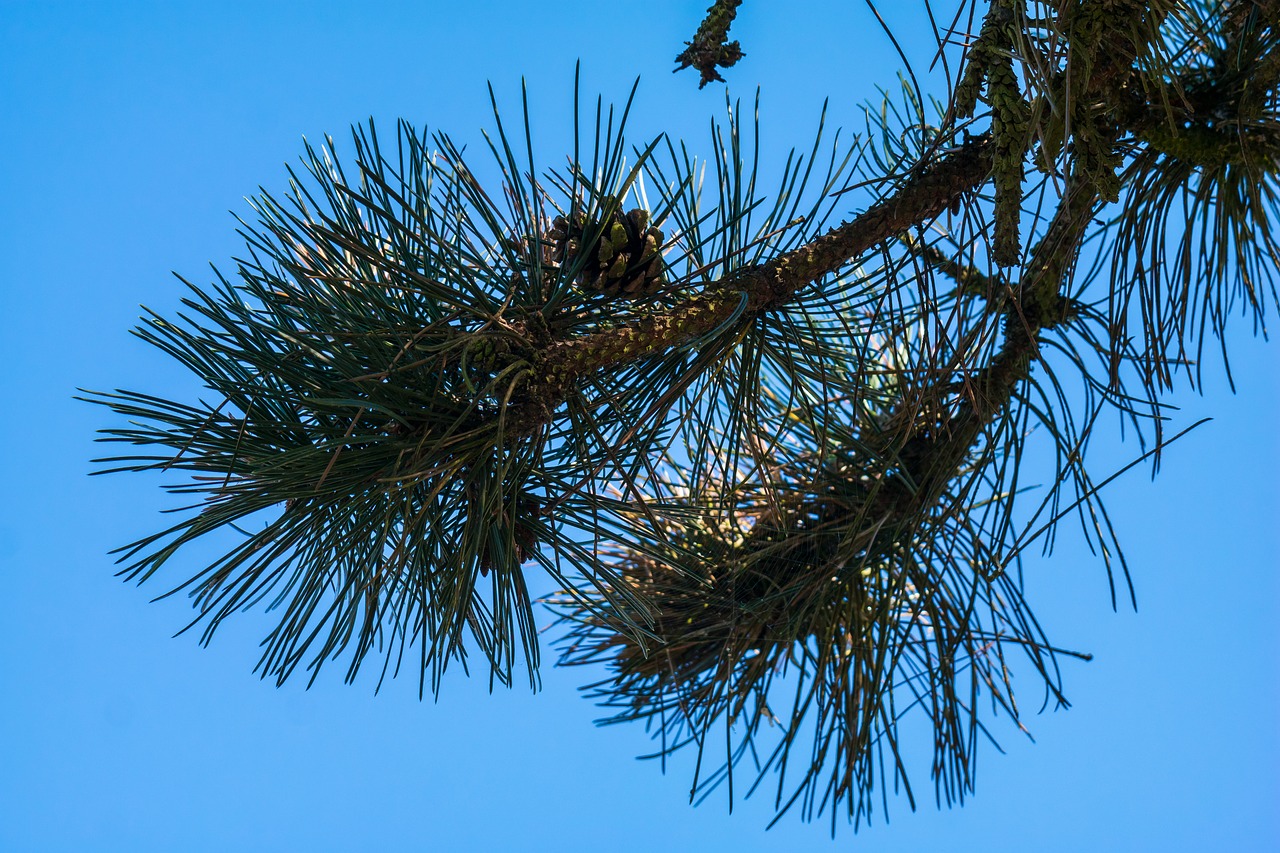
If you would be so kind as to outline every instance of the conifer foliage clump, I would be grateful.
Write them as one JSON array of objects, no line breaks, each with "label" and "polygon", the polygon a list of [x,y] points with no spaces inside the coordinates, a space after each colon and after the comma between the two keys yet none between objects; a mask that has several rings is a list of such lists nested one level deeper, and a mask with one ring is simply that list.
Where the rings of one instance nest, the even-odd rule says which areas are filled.
[{"label": "conifer foliage clump", "polygon": [[[1065,706],[1060,649],[1041,630],[1021,582],[1027,550],[1049,550],[1059,522],[1076,519],[1120,598],[1133,589],[1088,456],[1091,436],[1118,417],[1151,458],[1171,441],[1161,397],[1181,378],[1196,384],[1237,313],[1258,327],[1275,308],[1280,157],[1280,4],[1272,0],[958,0],[937,48],[956,85],[928,100],[913,82],[869,105],[861,133],[818,131],[775,169],[763,169],[742,104],[730,102],[704,160],[665,135],[628,140],[629,107],[575,110],[575,153],[564,167],[544,167],[531,128],[495,123],[486,158],[466,158],[451,137],[400,123],[389,137],[370,124],[353,129],[350,157],[334,140],[308,150],[285,195],[260,194],[233,273],[190,287],[180,313],[147,315],[136,333],[190,369],[203,388],[195,402],[124,390],[88,395],[127,421],[105,431],[104,471],[160,471],[183,504],[174,522],[120,550],[124,577],[188,592],[205,642],[233,612],[258,608],[274,614],[257,671],[277,681],[341,664],[348,681],[372,658],[382,677],[408,671],[435,691],[451,666],[506,684],[523,671],[536,688],[541,655],[533,578],[551,578],[561,664],[581,667],[609,722],[643,721],[661,754],[696,752],[695,794],[772,787],[776,812],[863,822],[899,791],[915,806],[915,764],[927,763],[938,803],[959,803],[974,790],[977,747],[1005,717],[1020,729],[1028,686],[1038,705]],[[745,54],[727,35],[741,2],[717,2],[678,61],[711,83]],[[197,540],[217,550],[207,565],[187,559]]]}]

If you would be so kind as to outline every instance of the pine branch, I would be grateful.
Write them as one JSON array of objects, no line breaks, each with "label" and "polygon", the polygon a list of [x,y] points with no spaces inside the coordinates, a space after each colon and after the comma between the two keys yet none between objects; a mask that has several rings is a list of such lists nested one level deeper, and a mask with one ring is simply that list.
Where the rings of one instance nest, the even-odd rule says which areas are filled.
[{"label": "pine branch", "polygon": [[520,430],[532,428],[552,415],[569,386],[606,366],[634,361],[706,337],[736,313],[759,314],[782,307],[806,285],[833,273],[881,243],[928,222],[972,194],[990,174],[992,152],[988,137],[979,135],[938,160],[924,165],[904,182],[901,188],[863,213],[796,250],[753,268],[739,271],[730,280],[711,283],[702,293],[671,309],[643,316],[625,325],[574,340],[556,342],[534,360],[536,378],[525,391],[531,401],[512,418]]},{"label": "pine branch", "polygon": [[[660,139],[630,155],[612,113],[596,112],[596,151],[557,173],[538,169],[529,133],[514,147],[500,121],[490,145],[505,184],[486,192],[449,138],[400,128],[395,156],[384,156],[372,126],[356,130],[358,180],[348,180],[330,142],[283,203],[263,195],[236,283],[194,290],[179,323],[151,316],[138,334],[186,364],[220,399],[193,407],[130,391],[97,396],[131,421],[105,438],[146,449],[110,460],[115,469],[189,472],[173,492],[202,496],[180,523],[123,549],[126,576],[146,580],[191,540],[261,519],[264,524],[187,582],[209,635],[225,616],[278,594],[283,618],[264,644],[261,672],[280,680],[350,650],[349,680],[372,649],[415,661],[433,683],[474,644],[502,683],[522,659],[535,686],[539,647],[523,565],[534,559],[567,591],[568,663],[608,663],[615,672],[589,689],[621,719],[651,722],[669,751],[705,742],[712,725],[740,723],[722,768],[695,779],[695,792],[715,787],[746,755],[779,774],[778,812],[844,807],[855,821],[869,814],[874,793],[906,781],[898,739],[901,714],[916,709],[930,717],[939,801],[959,801],[972,789],[980,696],[1018,720],[1006,655],[1023,654],[1053,701],[1065,705],[1055,655],[1009,568],[1031,535],[1014,527],[1025,436],[1042,426],[1059,460],[1041,512],[1077,497],[1107,555],[1115,539],[1082,459],[1101,407],[1158,412],[1155,379],[1191,321],[1201,270],[1214,331],[1230,308],[1229,276],[1260,317],[1278,254],[1265,217],[1277,209],[1276,3],[1066,2],[994,0],[939,128],[912,92],[899,125],[832,157],[814,203],[802,198],[819,147],[786,163],[778,200],[763,206],[733,118],[715,153],[711,212],[694,187],[698,163],[668,140],[669,168],[654,162]],[[1208,257],[1176,268],[1184,280],[1139,295],[1147,328],[1131,345],[1124,331],[1132,289],[1151,287],[1135,245],[1160,244],[1176,198],[1218,205],[1177,244],[1210,233]],[[715,4],[680,61],[711,81],[742,52],[725,38],[739,2]],[[1092,237],[1125,259],[1113,268],[1107,309],[1086,301],[1077,268]],[[861,185],[893,186],[847,223],[827,229],[852,157]],[[1050,356],[1060,346],[1088,394],[1081,426]],[[954,257],[920,241],[945,210]],[[1123,396],[1119,362],[1146,369],[1140,396]],[[989,131],[954,145],[957,118],[991,122]],[[755,752],[763,724],[782,724],[774,751]],[[625,210],[649,176],[661,201]],[[1077,346],[1111,367],[1105,380],[1091,375]],[[811,724],[814,753],[791,752]],[[1097,221],[1120,198],[1113,224]],[[1029,154],[1047,177],[1026,173]]]}]

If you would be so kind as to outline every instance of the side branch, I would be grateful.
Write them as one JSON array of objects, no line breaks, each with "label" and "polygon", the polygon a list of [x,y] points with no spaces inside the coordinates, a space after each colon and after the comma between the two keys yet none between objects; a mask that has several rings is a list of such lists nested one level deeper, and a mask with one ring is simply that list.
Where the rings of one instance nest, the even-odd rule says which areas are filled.
[{"label": "side branch", "polygon": [[927,436],[889,432],[882,435],[887,445],[874,450],[881,458],[898,458],[905,481],[896,481],[886,493],[882,509],[897,517],[908,517],[939,500],[983,434],[1010,404],[1019,383],[1028,377],[1040,349],[1040,332],[1061,321],[1069,305],[1059,290],[1068,279],[1099,199],[1096,186],[1079,186],[1062,200],[1048,231],[1034,251],[1021,283],[1015,290],[1004,316],[1006,337],[997,354],[965,385],[964,399],[944,429]]},{"label": "side branch", "polygon": [[[1030,375],[1031,365],[1040,352],[1040,333],[1064,319],[1070,307],[1061,290],[1067,282],[1097,206],[1107,199],[1109,184],[1117,178],[1109,169],[1089,169],[1090,151],[1100,151],[1113,156],[1123,130],[1098,106],[1079,116],[1091,125],[1092,138],[1073,137],[1074,171],[1048,230],[1033,251],[1005,311],[1005,339],[999,351],[965,387],[966,396],[946,429],[935,436],[912,435],[900,441],[898,456],[915,488],[895,502],[903,506],[924,506],[937,501],[986,430],[1011,403],[1019,383]],[[1109,44],[1109,51],[1080,86],[1081,103],[1091,104],[1115,94],[1118,80],[1144,49],[1139,40],[1105,42],[1103,34],[1124,33],[1125,15],[1151,14],[1159,23],[1169,11],[1164,8],[1146,10],[1137,2],[1120,2],[1110,9],[1073,7],[1066,24],[1072,41],[1096,52]]]}]

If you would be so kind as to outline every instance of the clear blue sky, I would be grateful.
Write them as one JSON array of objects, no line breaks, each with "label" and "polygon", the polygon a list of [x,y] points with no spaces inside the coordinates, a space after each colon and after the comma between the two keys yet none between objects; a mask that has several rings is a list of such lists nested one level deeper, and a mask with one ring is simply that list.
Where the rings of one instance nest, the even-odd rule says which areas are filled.
[{"label": "clear blue sky", "polygon": [[[418,703],[411,678],[373,694],[371,681],[273,687],[250,674],[264,621],[251,616],[229,625],[206,651],[190,636],[170,638],[190,615],[184,601],[147,602],[162,586],[139,589],[115,581],[108,550],[155,529],[167,502],[154,479],[89,477],[93,432],[114,422],[107,411],[71,400],[76,386],[191,393],[191,380],[127,333],[143,305],[172,312],[182,293],[170,269],[201,282],[239,250],[232,217],[260,185],[279,190],[305,136],[342,135],[353,121],[404,117],[476,144],[489,120],[486,80],[513,109],[523,74],[534,98],[534,120],[553,127],[569,113],[574,62],[581,57],[586,90],[621,100],[635,75],[642,75],[635,129],[673,132],[702,147],[708,120],[723,108],[723,88],[697,89],[692,74],[671,75],[671,59],[696,26],[707,0],[637,4],[565,2],[0,2],[0,297],[2,301],[4,510],[0,515],[0,848],[6,851],[163,850],[829,850],[827,826],[786,819],[767,834],[768,802],[687,806],[688,765],[662,776],[654,764],[632,760],[649,746],[640,729],[593,727],[594,708],[574,692],[582,673],[547,671],[544,691],[488,694],[486,682],[449,678],[439,702]],[[1029,596],[1055,641],[1096,654],[1094,663],[1066,665],[1071,711],[1028,717],[1037,744],[1004,731],[1005,756],[989,748],[980,760],[977,796],[961,810],[894,810],[891,824],[838,835],[835,845],[894,850],[1270,850],[1280,846],[1279,596],[1276,551],[1280,358],[1240,321],[1232,347],[1239,396],[1226,394],[1218,370],[1208,395],[1176,394],[1177,423],[1216,417],[1170,450],[1157,483],[1137,469],[1109,489],[1110,504],[1134,569],[1140,612],[1111,613],[1103,569],[1067,534],[1053,558],[1029,560]],[[861,3],[748,1],[735,31],[749,55],[727,76],[739,96],[762,87],[766,152],[804,144],[825,96],[837,122],[860,129],[859,104],[895,82],[899,62]],[[894,11],[908,53],[927,58],[912,12]],[[1100,475],[1121,466],[1137,449],[1114,444],[1097,458]]]}]

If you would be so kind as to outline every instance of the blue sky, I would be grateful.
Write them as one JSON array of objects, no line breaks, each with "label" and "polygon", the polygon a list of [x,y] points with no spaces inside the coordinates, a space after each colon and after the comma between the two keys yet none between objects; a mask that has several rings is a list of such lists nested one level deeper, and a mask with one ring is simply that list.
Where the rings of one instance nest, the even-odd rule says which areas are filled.
[{"label": "blue sky", "polygon": [[[476,2],[472,3],[31,3],[0,0],[0,276],[6,488],[0,520],[0,685],[0,850],[655,850],[829,849],[828,826],[786,819],[767,833],[768,802],[687,804],[688,765],[661,775],[655,764],[633,760],[649,746],[640,729],[593,727],[596,710],[575,692],[581,673],[547,670],[542,693],[498,692],[454,673],[438,701],[418,702],[412,678],[374,693],[369,678],[347,688],[336,676],[277,689],[250,673],[265,621],[249,614],[201,650],[192,636],[172,637],[191,614],[181,599],[148,604],[161,585],[140,589],[118,582],[108,550],[154,530],[167,503],[156,479],[88,476],[94,431],[114,423],[107,411],[71,400],[77,386],[194,393],[191,379],[127,333],[143,304],[165,314],[182,296],[170,269],[201,282],[240,249],[233,217],[260,185],[280,189],[305,137],[339,136],[370,115],[385,125],[402,116],[477,145],[490,120],[486,81],[515,114],[523,75],[533,98],[534,120],[553,135],[569,113],[575,60],[582,59],[584,89],[619,101],[641,75],[634,128],[704,143],[709,119],[723,110],[723,87],[698,90],[692,72],[671,75],[671,59],[699,22],[704,1],[629,4]],[[1207,394],[1175,393],[1176,425],[1215,418],[1171,448],[1155,484],[1139,468],[1109,487],[1109,502],[1135,574],[1140,611],[1112,613],[1103,568],[1068,534],[1053,557],[1028,561],[1028,596],[1054,639],[1097,657],[1066,666],[1071,711],[1028,717],[1036,744],[1009,732],[980,758],[977,795],[962,810],[898,809],[857,836],[842,830],[834,844],[889,851],[940,845],[963,850],[1268,850],[1280,845],[1279,595],[1275,549],[1280,383],[1276,347],[1250,339],[1251,323],[1239,321],[1231,345],[1237,397],[1214,368]],[[748,3],[735,29],[748,57],[728,74],[732,93],[748,98],[761,86],[765,151],[805,144],[826,96],[835,122],[859,130],[861,104],[895,82],[899,61],[860,3]],[[928,62],[915,11],[894,11],[909,56]],[[1105,443],[1095,471],[1109,474],[1138,452],[1133,444]]]}]

